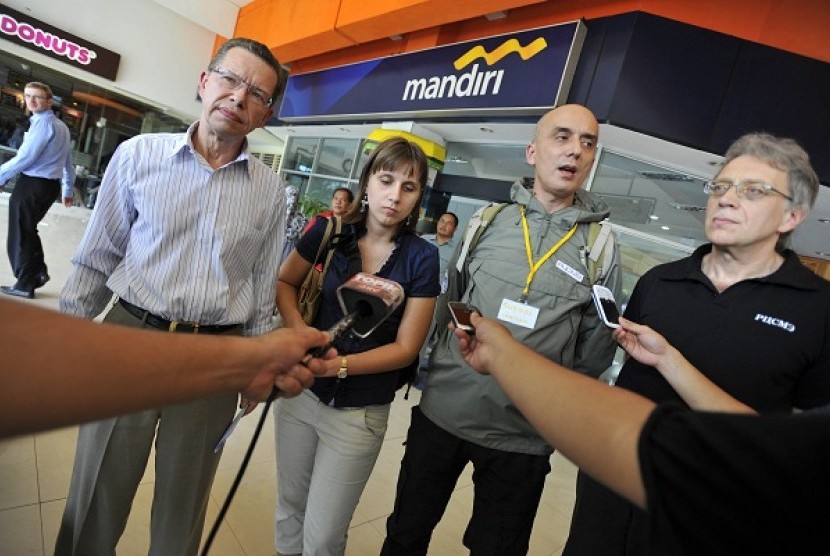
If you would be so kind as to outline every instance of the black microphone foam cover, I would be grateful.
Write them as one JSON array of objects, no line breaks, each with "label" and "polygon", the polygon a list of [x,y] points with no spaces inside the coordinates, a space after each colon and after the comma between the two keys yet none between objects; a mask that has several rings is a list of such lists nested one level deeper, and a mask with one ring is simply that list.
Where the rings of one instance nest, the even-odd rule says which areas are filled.
[{"label": "black microphone foam cover", "polygon": [[338,288],[337,293],[343,313],[347,315],[358,311],[359,317],[352,327],[352,331],[360,337],[366,337],[380,324],[393,313],[396,308],[401,304],[404,298],[403,288],[396,282],[365,273],[358,273]]}]

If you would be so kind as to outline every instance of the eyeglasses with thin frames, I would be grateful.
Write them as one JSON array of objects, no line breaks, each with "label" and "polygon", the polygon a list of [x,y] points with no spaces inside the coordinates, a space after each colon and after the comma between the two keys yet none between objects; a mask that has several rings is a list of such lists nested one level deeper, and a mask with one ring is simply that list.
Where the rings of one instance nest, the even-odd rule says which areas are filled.
[{"label": "eyeglasses with thin frames", "polygon": [[25,93],[24,94],[24,98],[27,100],[33,99],[34,100],[40,101],[44,101],[48,99],[49,98],[43,95],[36,95]]},{"label": "eyeglasses with thin frames", "polygon": [[736,191],[737,195],[748,200],[753,201],[767,196],[773,193],[777,193],[792,202],[793,198],[769,184],[758,180],[747,179],[736,183],[726,180],[707,181],[704,186],[704,192],[709,195],[719,197],[725,195],[728,190],[734,186]]},{"label": "eyeglasses with thin frames", "polygon": [[232,71],[221,67],[209,68],[209,71],[219,76],[218,82],[221,87],[227,90],[232,91],[240,89],[243,85],[247,87],[247,91],[256,102],[266,107],[270,107],[273,101],[270,95],[260,88],[253,85]]}]

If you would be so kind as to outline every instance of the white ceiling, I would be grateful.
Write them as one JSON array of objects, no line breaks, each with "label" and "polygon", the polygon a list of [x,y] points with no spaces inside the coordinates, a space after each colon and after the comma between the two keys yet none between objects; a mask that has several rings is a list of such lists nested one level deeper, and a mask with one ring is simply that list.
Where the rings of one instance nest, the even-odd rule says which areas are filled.
[{"label": "white ceiling", "polygon": [[223,37],[233,37],[239,9],[253,0],[201,0],[197,2],[190,0],[155,0],[155,2],[167,8],[177,14]]},{"label": "white ceiling", "polygon": [[[607,148],[630,157],[705,179],[714,175],[722,157],[671,143],[617,127],[602,124],[600,134],[600,142]],[[529,123],[465,123],[419,122],[420,125],[440,136],[448,143],[466,143],[465,149],[475,158],[475,145],[499,145],[524,147],[532,136],[534,125]],[[801,255],[830,260],[830,187],[821,186],[816,204],[808,218],[793,234],[793,249]],[[294,125],[265,128],[284,142],[289,136],[306,137],[362,138],[378,127],[378,123],[366,124]],[[492,156],[492,148],[487,147],[488,156]]]}]

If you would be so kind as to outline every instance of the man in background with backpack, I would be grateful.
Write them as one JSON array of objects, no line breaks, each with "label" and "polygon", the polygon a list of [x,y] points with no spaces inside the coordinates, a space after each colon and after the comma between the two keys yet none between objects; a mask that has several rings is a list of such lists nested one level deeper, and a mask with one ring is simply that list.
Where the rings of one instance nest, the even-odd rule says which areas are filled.
[{"label": "man in background with backpack", "polygon": [[[584,106],[566,105],[547,112],[537,123],[535,134],[526,151],[527,161],[536,169],[531,190],[516,182],[511,191],[512,203],[487,207],[474,215],[450,265],[448,299],[472,303],[482,315],[499,319],[519,341],[563,366],[597,377],[611,365],[616,347],[609,330],[600,321],[589,293],[593,283],[602,283],[616,292],[619,278],[614,239],[596,224],[608,217],[608,205],[581,189],[594,163],[599,128],[595,116]],[[440,520],[462,469],[472,461],[475,490],[472,516],[464,535],[464,544],[473,554],[526,555],[534,519],[550,465],[551,446],[540,436],[492,378],[470,372],[460,352],[457,340],[445,329],[448,319],[436,314],[438,325],[444,329],[431,356],[427,384],[419,406],[414,407],[399,478],[394,510],[389,519],[382,554],[426,554],[433,529]]]}]

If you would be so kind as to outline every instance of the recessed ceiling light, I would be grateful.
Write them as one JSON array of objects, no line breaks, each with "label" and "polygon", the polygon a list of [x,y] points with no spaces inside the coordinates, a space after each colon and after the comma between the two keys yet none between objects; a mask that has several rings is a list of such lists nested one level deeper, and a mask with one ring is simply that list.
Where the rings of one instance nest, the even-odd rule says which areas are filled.
[{"label": "recessed ceiling light", "polygon": [[654,214],[648,216],[652,220],[657,220],[660,218],[656,215],[652,215]]},{"label": "recessed ceiling light", "polygon": [[661,226],[661,229],[667,231],[671,229],[669,226]]}]

